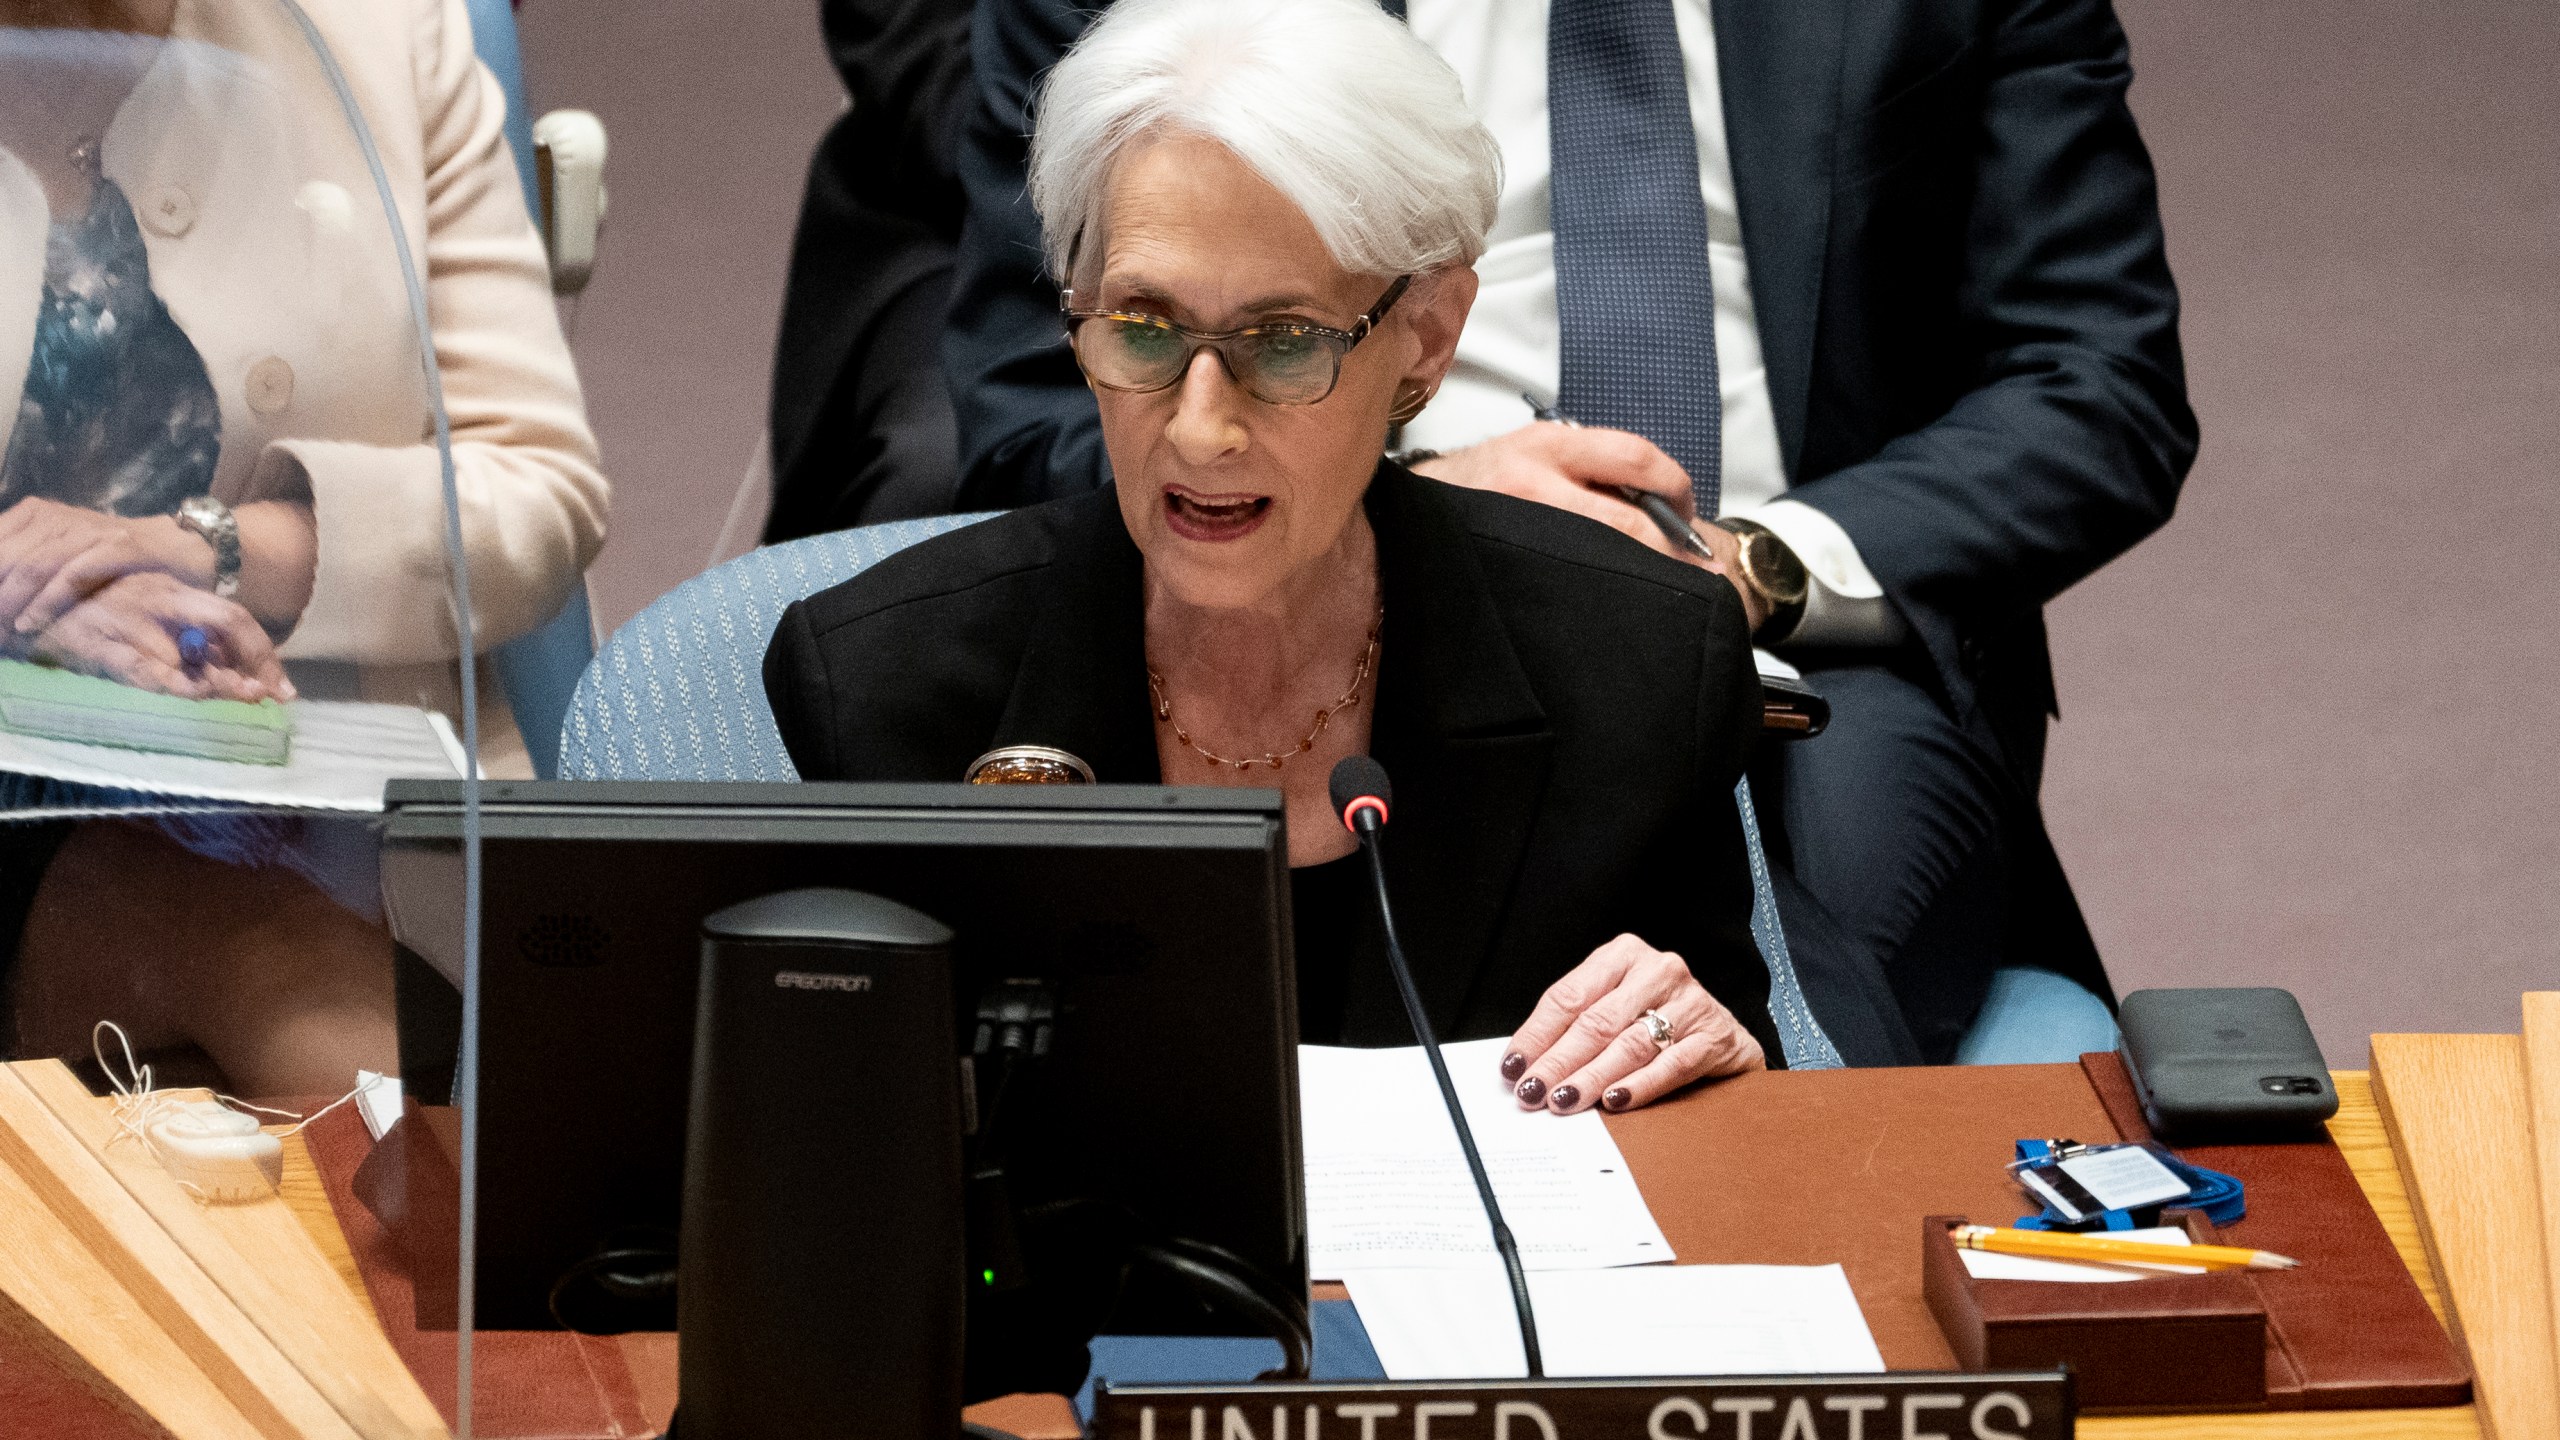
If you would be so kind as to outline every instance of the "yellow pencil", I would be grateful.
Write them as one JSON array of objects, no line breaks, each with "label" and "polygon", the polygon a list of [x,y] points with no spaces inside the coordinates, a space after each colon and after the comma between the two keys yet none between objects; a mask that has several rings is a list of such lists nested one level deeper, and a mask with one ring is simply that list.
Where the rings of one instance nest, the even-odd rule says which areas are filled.
[{"label": "yellow pencil", "polygon": [[2286,1270],[2299,1267],[2298,1260],[2269,1252],[2246,1248],[2205,1245],[2175,1245],[2110,1238],[2096,1234],[2009,1229],[1963,1224],[1950,1230],[1951,1241],[1960,1248],[2064,1260],[2197,1266],[2212,1269]]}]

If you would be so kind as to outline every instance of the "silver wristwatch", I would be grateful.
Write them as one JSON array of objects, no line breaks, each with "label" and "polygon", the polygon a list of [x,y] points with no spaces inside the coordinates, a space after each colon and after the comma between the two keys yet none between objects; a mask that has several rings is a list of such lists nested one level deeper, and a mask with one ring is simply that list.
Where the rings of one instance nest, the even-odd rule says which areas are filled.
[{"label": "silver wristwatch", "polygon": [[183,499],[174,515],[178,524],[204,539],[214,550],[215,560],[213,592],[217,597],[230,598],[240,589],[242,556],[237,518],[229,506],[206,494]]}]

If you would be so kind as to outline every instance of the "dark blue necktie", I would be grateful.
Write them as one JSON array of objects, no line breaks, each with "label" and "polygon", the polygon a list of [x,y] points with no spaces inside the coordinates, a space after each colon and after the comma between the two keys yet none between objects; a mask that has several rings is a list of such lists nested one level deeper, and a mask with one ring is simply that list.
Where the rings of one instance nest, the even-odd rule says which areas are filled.
[{"label": "dark blue necktie", "polygon": [[1582,423],[1628,429],[1655,442],[1689,473],[1699,515],[1718,513],[1721,413],[1706,212],[1672,0],[1552,0],[1548,36],[1551,214],[1561,338],[1560,411]]}]

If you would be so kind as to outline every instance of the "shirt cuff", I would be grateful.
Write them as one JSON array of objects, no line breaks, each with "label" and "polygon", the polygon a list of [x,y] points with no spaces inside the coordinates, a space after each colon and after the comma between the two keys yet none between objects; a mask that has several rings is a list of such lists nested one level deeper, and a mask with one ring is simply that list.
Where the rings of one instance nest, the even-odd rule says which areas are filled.
[{"label": "shirt cuff", "polygon": [[1790,548],[1806,568],[1810,580],[1804,613],[1796,626],[1780,643],[1788,647],[1866,647],[1894,645],[1902,639],[1907,629],[1845,530],[1827,514],[1801,502],[1782,499],[1741,512],[1735,517],[1762,525]]}]

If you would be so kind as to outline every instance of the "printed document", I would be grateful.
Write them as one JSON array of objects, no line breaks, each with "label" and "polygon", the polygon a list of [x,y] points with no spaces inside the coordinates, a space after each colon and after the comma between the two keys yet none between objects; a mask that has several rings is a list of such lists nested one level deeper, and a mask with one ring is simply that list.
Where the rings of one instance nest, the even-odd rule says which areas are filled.
[{"label": "printed document", "polygon": [[[1883,1371],[1883,1361],[1840,1265],[1814,1267],[1715,1265],[1539,1272],[1528,1277],[1545,1373],[1554,1378],[1871,1373]],[[1345,1283],[1388,1378],[1399,1380],[1520,1377],[1526,1373],[1516,1313],[1505,1276],[1496,1263],[1464,1269],[1355,1271]]]},{"label": "printed document", "polygon": [[[1300,1070],[1310,1261],[1315,1279],[1341,1279],[1350,1271],[1408,1267],[1483,1267],[1495,1257],[1488,1223],[1427,1062],[1419,1047],[1370,1050],[1301,1046]],[[1586,1269],[1667,1262],[1674,1257],[1598,1112],[1565,1115],[1521,1108],[1497,1070],[1507,1041],[1490,1038],[1441,1047],[1525,1266],[1537,1270]]]}]

